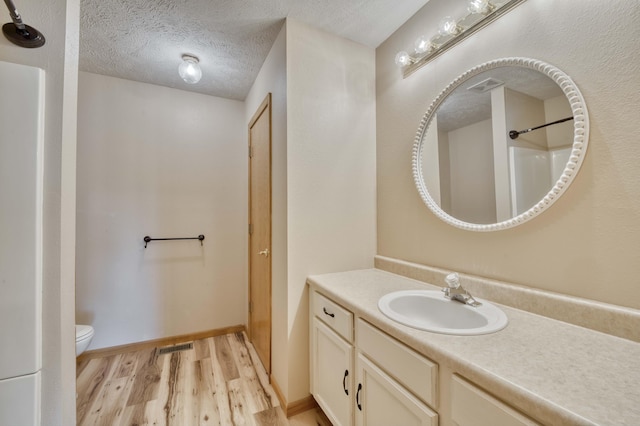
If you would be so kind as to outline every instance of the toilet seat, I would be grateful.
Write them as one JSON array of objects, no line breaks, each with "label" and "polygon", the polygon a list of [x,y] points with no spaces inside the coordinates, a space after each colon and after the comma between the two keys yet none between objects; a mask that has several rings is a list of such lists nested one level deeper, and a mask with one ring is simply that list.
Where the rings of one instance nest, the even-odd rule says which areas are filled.
[{"label": "toilet seat", "polygon": [[93,336],[94,332],[93,327],[92,327],[88,325],[76,325],[76,342],[82,340],[89,339]]},{"label": "toilet seat", "polygon": [[75,329],[76,333],[76,356],[78,356],[84,352],[89,346],[94,335],[94,330],[92,326],[88,325],[76,325]]}]

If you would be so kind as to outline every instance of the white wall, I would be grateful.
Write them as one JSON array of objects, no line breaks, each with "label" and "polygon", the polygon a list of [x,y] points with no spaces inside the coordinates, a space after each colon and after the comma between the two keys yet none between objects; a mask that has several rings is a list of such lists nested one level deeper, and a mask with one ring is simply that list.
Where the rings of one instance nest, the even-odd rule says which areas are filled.
[{"label": "white wall", "polygon": [[[24,49],[12,44],[0,35],[0,60],[43,68],[46,74],[45,125],[43,260],[43,355],[42,382],[42,425],[66,425],[75,424],[75,342],[74,319],[74,285],[73,281],[75,253],[75,168],[71,166],[75,161],[76,131],[76,98],[78,51],[79,0],[55,0],[44,2],[33,0],[21,0],[18,6],[24,21],[42,32],[47,40],[45,46],[35,49]],[[10,20],[5,13],[3,23]]]},{"label": "white wall", "polygon": [[[441,133],[445,139],[447,134],[439,129],[437,115],[434,113],[434,117],[429,126],[428,130],[424,136],[425,146],[420,164],[421,169],[424,174],[424,179],[427,190],[434,201],[443,208],[444,205],[441,200],[441,176],[445,175],[449,176],[450,172],[448,157],[449,154],[447,145],[439,140]],[[440,145],[447,147],[446,152],[444,151],[440,157]],[[446,155],[446,166],[441,168],[440,163],[445,163],[444,158]],[[448,177],[442,180],[449,183]],[[448,196],[443,197],[448,200]]]},{"label": "white wall", "polygon": [[288,311],[289,357],[287,401],[295,401],[307,396],[309,392],[308,333],[308,294],[305,282],[307,275],[353,269],[372,267],[376,241],[375,228],[375,54],[372,49],[304,25],[296,21],[287,20],[287,184],[288,248]]},{"label": "white wall", "polygon": [[[448,132],[448,137],[450,161],[450,197],[451,209],[449,213],[456,218],[472,223],[492,223],[496,221],[496,201],[494,179],[494,167],[491,118]],[[467,183],[473,181],[473,186]]]},{"label": "white wall", "polygon": [[[637,1],[617,0],[604,3],[597,0],[583,0],[578,7],[570,1],[528,0],[405,79],[393,62],[396,52],[411,47],[416,37],[428,29],[436,29],[439,18],[450,13],[451,1],[431,0],[426,6],[377,49],[378,254],[635,308],[640,308],[638,277],[640,270],[640,168],[637,164],[640,152],[637,118],[637,94],[640,90],[640,56],[636,55],[640,31],[640,5]],[[515,228],[498,232],[482,233],[460,230],[441,221],[423,205],[413,184],[410,163],[414,134],[423,115],[430,103],[451,80],[476,65],[497,58],[514,56],[532,57],[553,64],[568,74],[580,89],[586,101],[590,120],[590,141],[584,164],[571,186],[552,207],[536,218]]]},{"label": "white wall", "polygon": [[[569,149],[573,138],[573,120],[545,127],[546,131],[547,142],[550,149],[563,147]],[[545,119],[545,123],[547,123],[572,116],[571,107],[564,96],[559,96],[544,101]]]},{"label": "white wall", "polygon": [[288,361],[287,302],[288,298],[287,277],[287,139],[286,34],[286,25],[283,25],[245,101],[245,112],[244,129],[248,129],[249,122],[268,93],[272,93],[272,226],[272,350],[271,362],[272,374],[278,386],[283,388],[286,384]]},{"label": "white wall", "polygon": [[[77,246],[76,302],[78,323],[93,324],[96,333],[90,348],[94,349],[242,324],[246,323],[246,139],[243,103],[184,91],[82,72],[79,79]],[[197,241],[150,242],[148,248],[144,248],[143,237],[194,237],[200,234],[206,235],[203,246]]]},{"label": "white wall", "polygon": [[448,132],[439,129],[437,137],[438,141],[438,158],[439,162],[438,167],[439,168],[441,208],[445,211],[450,211],[451,207],[451,165],[449,144],[448,137]]},{"label": "white wall", "polygon": [[[545,118],[545,102],[536,98],[517,91],[504,88],[504,97],[506,120],[507,127],[506,132],[508,134],[510,130],[521,130],[538,126],[546,123]],[[532,132],[521,134],[514,140],[509,139],[509,146],[525,146],[538,147],[546,150],[549,148],[546,131],[532,131]],[[571,133],[568,139],[571,143],[573,138]]]}]

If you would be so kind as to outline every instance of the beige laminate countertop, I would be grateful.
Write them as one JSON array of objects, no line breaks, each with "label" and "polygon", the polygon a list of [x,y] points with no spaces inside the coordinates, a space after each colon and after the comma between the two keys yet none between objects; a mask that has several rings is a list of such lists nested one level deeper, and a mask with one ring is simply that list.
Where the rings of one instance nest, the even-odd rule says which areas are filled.
[{"label": "beige laminate countertop", "polygon": [[390,320],[378,310],[377,304],[380,297],[390,292],[401,290],[439,288],[428,284],[376,269],[354,271],[310,276],[307,281],[311,286],[424,355],[462,375],[514,407],[548,425],[640,425],[640,344],[635,342],[497,304],[507,315],[509,323],[505,329],[492,334],[476,336],[454,336],[421,331]]}]

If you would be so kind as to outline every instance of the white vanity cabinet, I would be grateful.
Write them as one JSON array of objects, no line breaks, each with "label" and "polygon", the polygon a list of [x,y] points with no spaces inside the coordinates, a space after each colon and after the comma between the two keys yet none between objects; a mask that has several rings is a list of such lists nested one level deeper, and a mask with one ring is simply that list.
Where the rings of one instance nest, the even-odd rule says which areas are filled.
[{"label": "white vanity cabinet", "polygon": [[310,301],[311,321],[310,339],[311,361],[311,393],[334,425],[383,426],[393,425],[438,426],[438,415],[425,403],[436,404],[437,365],[360,319],[357,320],[357,338],[353,336],[354,321],[353,314],[316,291],[311,291]]},{"label": "white vanity cabinet", "polygon": [[[584,424],[640,425],[640,388],[628,384],[640,382],[640,374],[632,368],[640,357],[640,346],[631,333],[624,339],[506,306],[502,307],[509,320],[508,326],[497,333],[469,336],[440,334],[409,327],[384,315],[380,300],[391,293],[434,289],[432,285],[379,269],[364,269],[311,276],[307,279],[311,301],[311,326],[314,336],[328,328],[345,346],[343,363],[351,368],[346,385],[352,401],[346,403],[347,420],[333,423],[360,425],[514,426]],[[629,322],[613,313],[614,307],[599,307],[590,302],[561,300],[552,295],[535,295],[525,288],[517,289],[512,293],[507,293],[508,297],[536,297],[535,303],[557,302],[554,308],[575,311],[598,310],[598,318],[617,318],[625,324],[636,324],[638,317],[636,312],[620,311],[620,315],[630,315],[635,318]],[[344,367],[331,360],[320,366],[321,353],[315,349],[310,371],[314,377],[325,377],[334,367],[337,375],[336,396],[341,390]],[[442,275],[441,271],[409,266],[404,262],[395,263],[380,257],[380,265],[415,276],[425,277]],[[499,283],[481,282],[477,285],[486,286],[487,291],[512,291]],[[583,347],[602,348],[587,357],[575,357],[576,350]],[[329,411],[322,395],[314,384],[311,391],[325,411]],[[344,315],[327,316],[323,308],[330,312],[334,303]],[[610,364],[614,352],[619,363]]]},{"label": "white vanity cabinet", "polygon": [[312,288],[310,292],[310,307],[311,393],[334,426],[387,426],[391,425],[414,426],[533,426],[540,425],[465,379],[444,367],[440,370],[438,364],[394,338]]}]

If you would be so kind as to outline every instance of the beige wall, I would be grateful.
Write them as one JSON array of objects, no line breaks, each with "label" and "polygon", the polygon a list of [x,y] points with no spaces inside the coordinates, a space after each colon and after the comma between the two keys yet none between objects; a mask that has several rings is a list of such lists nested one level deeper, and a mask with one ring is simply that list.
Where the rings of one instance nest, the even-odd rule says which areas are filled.
[{"label": "beige wall", "polygon": [[[638,277],[640,270],[640,168],[637,164],[640,152],[636,97],[640,89],[640,57],[635,53],[640,35],[640,2],[621,0],[604,3],[597,0],[587,0],[580,3],[545,0],[529,0],[404,80],[392,61],[396,52],[410,47],[423,30],[436,28],[439,18],[449,13],[447,0],[432,0],[377,50],[378,254],[631,307],[640,308]],[[589,111],[591,133],[588,151],[582,169],[568,191],[548,210],[538,217],[516,228],[490,233],[478,233],[457,229],[439,220],[423,205],[413,184],[410,165],[413,137],[422,116],[431,102],[451,80],[473,66],[492,59],[512,56],[532,57],[551,63],[570,75],[584,95]]]},{"label": "beige wall", "polygon": [[259,74],[246,100],[246,122],[251,117],[268,92],[272,92],[273,116],[272,154],[273,192],[272,352],[272,375],[289,403],[304,399],[309,393],[308,366],[308,311],[306,277],[310,274],[371,267],[375,250],[375,117],[374,50],[288,19]]},{"label": "beige wall", "polygon": [[[147,84],[82,72],[79,81],[78,148],[77,174],[78,178],[76,296],[78,323],[93,324],[96,333],[90,348],[95,349],[242,324],[246,322],[246,134],[244,128],[244,103]],[[143,237],[194,237],[200,234],[206,235],[203,246],[197,241],[150,242],[145,250]]]},{"label": "beige wall", "polygon": [[[76,99],[78,50],[79,0],[54,0],[47,2],[32,0],[22,0],[18,6],[24,21],[42,32],[47,40],[45,46],[37,49],[26,49],[15,46],[0,35],[0,60],[34,66],[44,69],[46,74],[44,168],[43,287],[43,357],[42,380],[42,425],[75,425],[75,353],[73,264],[75,260],[75,185]],[[2,23],[9,21],[8,14],[4,14],[5,19]]]},{"label": "beige wall", "polygon": [[[246,271],[246,201],[247,189],[246,124],[269,91],[273,96],[273,295],[272,373],[289,403],[308,396],[308,312],[305,279],[310,274],[371,267],[375,250],[375,124],[374,51],[368,48],[290,20],[274,44],[242,108],[240,123],[222,114],[216,114],[241,133],[240,160],[231,170],[213,167],[239,186],[234,190],[244,204],[228,211],[241,211],[242,233],[235,239],[242,244],[240,268]],[[173,323],[160,317],[148,299],[163,299],[177,278],[188,284],[201,278],[176,271],[202,261],[189,247],[181,251],[180,263],[162,267],[175,253],[171,247],[149,246],[155,251],[164,249],[159,257],[148,258],[150,249],[144,250],[140,239],[155,222],[176,229],[183,221],[179,207],[164,215],[135,199],[158,202],[165,207],[174,201],[152,185],[161,175],[151,163],[154,155],[180,156],[173,145],[171,111],[189,109],[188,103],[213,98],[81,72],[80,119],[78,234],[78,317],[96,325],[96,347],[114,345],[116,339],[137,341],[164,335],[201,329],[203,321]],[[241,283],[222,292],[231,310],[246,319],[246,275]],[[189,131],[219,132],[224,126],[211,120],[201,128],[190,122],[191,130],[178,127],[189,140]],[[158,114],[168,126],[156,128]],[[139,313],[131,308],[134,304],[148,307]],[[175,188],[192,188],[192,182],[183,182]],[[181,170],[167,176],[182,176],[189,171]],[[235,314],[219,309],[227,320]],[[208,296],[205,288],[200,288],[199,298]],[[141,154],[145,154],[146,168],[140,165]],[[168,315],[181,304],[163,310]],[[162,147],[162,154],[154,153],[157,144]],[[190,176],[206,179],[200,171]],[[125,314],[114,319],[114,309]],[[126,293],[137,282],[133,295]],[[149,222],[149,209],[154,216]],[[122,330],[129,323],[129,331]]]},{"label": "beige wall", "polygon": [[287,399],[292,402],[305,397],[309,394],[308,370],[308,294],[305,282],[307,275],[372,267],[375,247],[375,54],[372,49],[288,19],[287,24],[287,178],[288,254],[288,310],[289,358]]}]

